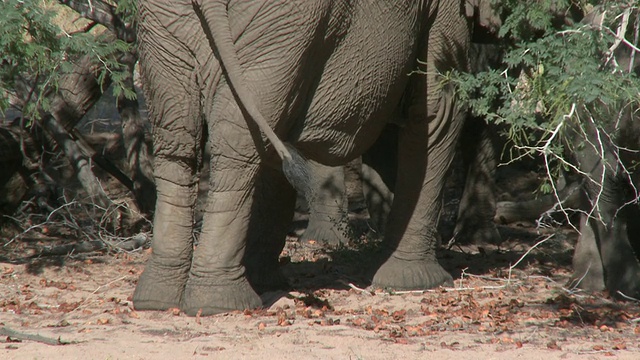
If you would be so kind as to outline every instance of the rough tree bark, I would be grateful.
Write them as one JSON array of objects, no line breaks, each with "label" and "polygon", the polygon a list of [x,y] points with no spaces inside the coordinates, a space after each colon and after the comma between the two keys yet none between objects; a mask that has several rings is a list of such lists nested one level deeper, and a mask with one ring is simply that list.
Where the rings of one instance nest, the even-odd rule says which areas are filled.
[{"label": "rough tree bark", "polygon": [[[125,144],[128,168],[132,181],[132,192],[141,211],[146,214],[152,214],[155,205],[156,193],[152,173],[152,161],[151,150],[145,140],[145,124],[140,115],[138,101],[127,99],[122,93],[117,100],[117,106],[122,122],[123,139]],[[136,41],[135,24],[124,22],[116,12],[117,7],[102,1],[84,2],[69,0],[58,0],[62,4],[68,6],[86,18],[101,24],[119,39],[133,45]],[[137,58],[136,50],[134,46],[131,51],[120,55],[119,61],[128,68],[128,76],[124,81],[125,86],[134,89],[133,73]]]},{"label": "rough tree bark", "polygon": [[0,170],[0,202],[0,221],[2,221],[2,215],[7,215],[11,214],[16,210],[18,205],[22,200],[28,189],[28,182],[25,176],[25,168],[23,165],[23,157],[21,149],[21,134],[18,134],[9,127],[3,127],[0,127]]},{"label": "rough tree bark", "polygon": [[[126,99],[123,95],[118,98],[118,111],[122,119],[123,137],[126,150],[128,168],[132,179],[125,175],[113,164],[94,151],[75,127],[80,120],[102,95],[102,90],[107,88],[112,81],[108,75],[102,81],[98,81],[100,66],[93,64],[88,55],[76,60],[72,71],[62,75],[58,82],[58,91],[47,94],[52,107],[46,112],[41,113],[41,125],[54,139],[69,159],[76,172],[78,179],[91,198],[100,206],[105,207],[111,203],[91,168],[94,162],[112,175],[132,191],[139,209],[145,214],[150,215],[155,203],[155,187],[151,173],[151,157],[149,147],[145,141],[144,124],[139,111],[137,101]],[[107,34],[133,44],[135,40],[134,24],[124,23],[115,11],[116,7],[101,1],[95,1],[91,3],[72,1],[58,1],[76,11],[86,18],[103,25],[109,30]],[[133,88],[133,71],[137,59],[134,48],[131,52],[120,53],[118,60],[127,67],[129,75],[124,85]],[[23,95],[29,94],[30,85],[25,83],[22,90]],[[18,102],[22,101],[30,97],[18,95]]]}]

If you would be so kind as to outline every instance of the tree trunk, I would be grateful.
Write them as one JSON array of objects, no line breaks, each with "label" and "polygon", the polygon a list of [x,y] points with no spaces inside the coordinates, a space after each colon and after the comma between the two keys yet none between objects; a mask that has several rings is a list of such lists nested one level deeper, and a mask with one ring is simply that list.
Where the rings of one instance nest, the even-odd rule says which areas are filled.
[{"label": "tree trunk", "polygon": [[105,79],[106,84],[98,82],[97,77],[99,69],[98,65],[93,64],[89,56],[83,56],[76,63],[71,72],[62,75],[58,83],[58,91],[50,95],[51,101],[50,115],[43,113],[41,124],[44,129],[49,132],[56,142],[62,149],[76,172],[78,179],[92,200],[98,205],[104,208],[108,207],[111,202],[92,170],[92,161],[90,153],[83,152],[81,147],[70,134],[73,128],[93,105],[98,101],[102,94],[102,86],[108,86],[111,79]]},{"label": "tree trunk", "polygon": [[[131,190],[139,208],[144,214],[151,215],[155,207],[156,193],[155,185],[152,174],[152,167],[151,152],[145,138],[144,124],[140,115],[137,101],[128,99],[123,94],[118,97],[117,102],[118,111],[121,117],[123,136],[126,152],[128,169],[132,182]],[[135,44],[136,36],[134,24],[130,23],[125,23],[116,10],[116,6],[112,5],[107,2],[98,0],[89,3],[76,1],[59,0],[59,2],[73,9],[86,18],[94,21],[103,25],[117,38],[130,44]],[[125,86],[134,90],[133,72],[137,59],[135,47],[129,52],[121,54],[118,60],[128,68],[128,77],[123,80]]]},{"label": "tree trunk", "polygon": [[[139,207],[142,212],[149,215],[153,212],[156,200],[156,191],[155,184],[153,180],[153,171],[149,146],[145,139],[145,127],[139,111],[138,101],[128,99],[122,93],[117,100],[118,109],[122,122],[122,126],[123,138],[126,151],[126,158],[129,172],[133,183],[133,187],[132,191]],[[128,67],[128,72],[129,76],[124,80],[125,86],[134,89],[133,73],[137,59],[133,53],[128,53],[123,55],[120,61]]]},{"label": "tree trunk", "polygon": [[2,126],[0,129],[0,170],[0,202],[0,223],[4,215],[12,215],[28,190],[27,179],[24,175],[23,154],[21,147],[20,134],[18,134],[11,128]]}]

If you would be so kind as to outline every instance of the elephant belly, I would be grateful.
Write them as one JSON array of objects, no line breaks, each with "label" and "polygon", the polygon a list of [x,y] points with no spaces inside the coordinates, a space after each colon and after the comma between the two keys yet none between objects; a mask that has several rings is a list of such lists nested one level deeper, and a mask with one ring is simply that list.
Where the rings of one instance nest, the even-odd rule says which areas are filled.
[{"label": "elephant belly", "polygon": [[396,13],[390,10],[381,12],[378,18],[369,18],[365,21],[354,21],[346,36],[329,59],[321,75],[319,83],[314,93],[304,121],[297,130],[296,135],[290,139],[307,157],[328,165],[339,165],[360,155],[370,147],[377,138],[385,124],[397,115],[398,105],[407,85],[409,72],[413,70],[417,35],[415,15],[408,10],[404,13]]}]

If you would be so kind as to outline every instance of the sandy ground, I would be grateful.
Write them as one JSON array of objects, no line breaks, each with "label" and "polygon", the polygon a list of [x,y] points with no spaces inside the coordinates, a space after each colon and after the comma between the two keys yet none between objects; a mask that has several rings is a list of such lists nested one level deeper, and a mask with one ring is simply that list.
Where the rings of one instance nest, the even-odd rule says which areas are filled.
[{"label": "sandy ground", "polygon": [[284,269],[297,285],[296,291],[264,294],[265,308],[208,317],[188,317],[176,310],[161,312],[139,312],[132,309],[131,296],[149,251],[111,255],[38,259],[22,264],[0,264],[0,321],[1,359],[172,359],[195,358],[220,359],[523,359],[640,359],[640,307],[636,304],[612,300],[603,294],[589,295],[569,292],[562,287],[568,276],[567,267],[548,269],[545,256],[559,248],[556,244],[540,247],[541,251],[509,274],[500,259],[510,263],[526,249],[461,248],[444,253],[443,263],[456,275],[456,288],[422,292],[394,293],[362,290],[351,285],[338,259],[331,261],[325,256],[300,261],[289,251],[292,261]]}]

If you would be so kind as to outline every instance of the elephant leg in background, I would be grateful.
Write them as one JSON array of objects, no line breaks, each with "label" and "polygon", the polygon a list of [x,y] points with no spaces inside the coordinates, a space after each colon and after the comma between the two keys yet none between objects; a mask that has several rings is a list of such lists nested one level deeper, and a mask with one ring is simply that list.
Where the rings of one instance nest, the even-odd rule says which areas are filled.
[{"label": "elephant leg in background", "polygon": [[601,260],[595,233],[594,232],[594,227],[587,223],[588,217],[586,214],[581,214],[579,230],[580,230],[580,236],[574,251],[573,262],[573,269],[574,273],[570,282],[570,287],[577,287],[594,291],[600,291],[605,289],[603,265]]},{"label": "elephant leg in background", "polygon": [[398,140],[399,126],[392,124],[388,124],[384,129],[374,144],[362,157],[362,176],[363,190],[369,214],[369,222],[373,230],[379,234],[384,234],[392,204],[394,195],[391,189],[395,188],[397,172],[398,152]]},{"label": "elephant leg in background", "polygon": [[358,214],[364,217],[368,217],[368,211],[366,201],[364,194],[363,173],[362,167],[363,167],[362,157],[358,157],[358,158],[350,162],[344,166],[344,172],[345,190],[348,204],[348,208],[350,212]]},{"label": "elephant leg in background", "polygon": [[372,227],[370,223],[371,216],[368,210],[366,198],[365,199],[364,171],[362,157],[358,157],[344,166],[344,173],[345,189],[347,201],[347,206],[349,215],[348,230],[348,234],[351,240],[358,240],[364,235],[368,236],[373,235],[371,231]]},{"label": "elephant leg in background", "polygon": [[330,245],[345,244],[349,242],[349,238],[347,230],[349,225],[348,220],[348,215],[347,198],[345,190],[345,171],[343,166],[331,167],[310,161],[313,180],[311,201],[309,204],[309,218],[308,225],[300,239],[302,243],[307,243],[311,240],[319,242],[324,242]]},{"label": "elephant leg in background", "polygon": [[425,74],[411,76],[407,122],[400,130],[398,140],[398,167],[393,203],[384,237],[385,246],[392,251],[373,278],[373,285],[398,289],[424,289],[444,285],[452,285],[452,276],[437,262],[436,251],[439,242],[437,229],[445,178],[453,158],[457,141],[466,115],[455,101],[455,91],[451,85],[442,85],[438,75],[453,67],[467,69],[469,37],[466,20],[459,12],[459,5],[452,2],[440,2],[439,12],[429,30],[427,47],[417,57],[426,60]]},{"label": "elephant leg in background", "polygon": [[[601,186],[589,180],[585,181],[584,188],[587,201],[585,210],[592,215],[582,221],[589,229],[581,234],[579,241],[585,243],[579,245],[574,256],[574,282],[586,275],[590,277],[587,282],[578,286],[597,291],[602,283],[614,295],[619,291],[628,296],[640,298],[640,264],[631,245],[627,229],[628,217],[623,208],[628,199],[625,193],[627,178],[620,174],[619,158],[616,146],[610,142],[608,137],[597,137],[596,130],[590,122],[584,122],[582,131],[576,128],[581,125],[572,124],[570,136],[573,140],[574,156],[581,171],[594,179],[603,179]],[[595,141],[585,141],[582,134],[586,134],[589,139],[600,139]],[[599,258],[594,256],[594,244],[598,251]],[[601,266],[603,278],[601,282],[598,266]],[[600,144],[605,154],[599,154]],[[599,144],[598,150],[591,144]],[[588,274],[594,269],[593,275]],[[594,286],[594,290],[588,286]]]},{"label": "elephant leg in background", "polygon": [[[362,162],[360,157],[344,166],[334,167],[325,166],[315,162],[311,162],[314,182],[313,189],[312,201],[309,205],[309,219],[307,228],[301,237],[302,243],[307,243],[312,240],[326,243],[330,245],[345,244],[352,240],[355,240],[368,229],[368,212],[363,191]],[[352,211],[356,217],[352,220],[349,216]]]},{"label": "elephant leg in background", "polygon": [[[150,119],[153,126],[154,146],[154,175],[157,188],[157,198],[154,221],[153,251],[137,284],[133,298],[134,307],[139,310],[163,310],[180,306],[192,259],[194,209],[197,196],[198,175],[202,136],[202,121],[198,111],[198,90],[195,84],[193,68],[189,68],[190,54],[161,26],[152,22],[157,18],[149,18],[149,22],[158,29],[164,31],[162,35],[165,39],[164,47],[173,51],[159,51],[155,48],[141,47],[140,52],[142,75],[144,79],[146,100],[150,105]],[[141,27],[138,38],[144,40],[150,34],[146,27]],[[141,16],[147,16],[143,8]]]},{"label": "elephant leg in background", "polygon": [[460,202],[456,223],[453,236],[455,241],[461,243],[480,243],[484,242],[497,243],[501,242],[501,237],[493,220],[496,212],[496,197],[495,174],[498,163],[497,146],[498,141],[496,131],[481,119],[471,118],[466,123],[462,131],[461,140],[462,153],[464,168],[467,172],[464,188]]},{"label": "elephant leg in background", "polygon": [[368,225],[372,231],[376,233],[378,237],[382,234],[384,234],[385,228],[389,215],[393,201],[394,194],[383,180],[379,172],[367,164],[362,164],[363,190],[367,205],[367,209],[369,216],[368,221]]},{"label": "elephant leg in background", "polygon": [[640,260],[640,204],[634,203],[636,204],[630,204],[625,207],[625,215],[628,219],[627,224],[627,233],[632,247],[637,258]]}]

